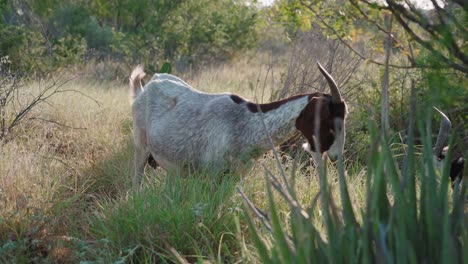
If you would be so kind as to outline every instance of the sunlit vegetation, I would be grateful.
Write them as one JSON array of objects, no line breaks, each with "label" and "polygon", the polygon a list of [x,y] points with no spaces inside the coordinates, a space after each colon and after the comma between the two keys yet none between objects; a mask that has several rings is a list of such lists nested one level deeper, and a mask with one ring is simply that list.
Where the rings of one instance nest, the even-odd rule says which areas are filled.
[{"label": "sunlit vegetation", "polygon": [[[440,167],[434,161],[432,148],[439,128],[439,115],[432,109],[435,105],[453,120],[447,160],[457,153],[467,158],[467,122],[466,33],[467,23],[466,6],[456,0],[432,10],[400,9],[392,0],[387,8],[365,1],[276,1],[270,6],[262,7],[253,2],[231,0],[209,1],[106,1],[56,0],[22,1],[0,0],[0,263],[344,263],[465,263],[468,259],[466,174],[463,181],[451,183],[449,162]],[[271,151],[258,160],[252,169],[243,175],[220,175],[208,170],[183,176],[147,166],[142,190],[132,189],[133,163],[132,125],[127,82],[131,69],[138,64],[144,64],[148,75],[163,71],[177,75],[198,89],[207,92],[232,92],[253,101],[266,102],[314,90],[328,91],[315,65],[318,60],[335,76],[348,107],[345,153],[338,161],[326,161],[317,166],[301,148],[304,139],[294,138],[277,148],[278,157]],[[382,129],[383,110],[389,119],[387,129]],[[381,97],[388,88],[388,105]]]}]

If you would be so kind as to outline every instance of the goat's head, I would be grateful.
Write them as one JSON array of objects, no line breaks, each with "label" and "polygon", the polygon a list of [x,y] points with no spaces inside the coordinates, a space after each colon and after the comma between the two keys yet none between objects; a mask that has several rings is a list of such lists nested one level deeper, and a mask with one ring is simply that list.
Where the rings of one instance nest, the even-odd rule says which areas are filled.
[{"label": "goat's head", "polygon": [[452,156],[453,156],[451,160],[447,160],[446,155],[447,157],[449,146],[448,148],[447,143],[451,130],[452,126],[451,122],[447,116],[443,112],[438,109],[434,107],[442,116],[438,136],[436,142],[434,146],[433,151],[434,162],[437,167],[441,170],[445,162],[446,163],[449,162],[450,168],[449,175],[453,184],[454,184],[457,179],[461,180],[463,177],[465,158],[464,160],[463,155],[457,147],[452,151]]},{"label": "goat's head", "polygon": [[451,122],[447,116],[441,111],[435,107],[433,108],[440,113],[442,118],[441,117],[441,121],[437,139],[433,149],[433,154],[436,159],[440,161],[444,159],[446,155],[447,149],[446,147],[449,135],[450,135],[452,125]]},{"label": "goat's head", "polygon": [[307,151],[314,153],[322,153],[327,152],[330,157],[335,158],[342,153],[345,139],[345,125],[346,105],[341,96],[338,86],[330,74],[317,62],[320,71],[325,77],[330,87],[331,94],[316,93],[309,95],[309,102],[296,120],[296,127],[303,135],[308,140],[304,147]]}]

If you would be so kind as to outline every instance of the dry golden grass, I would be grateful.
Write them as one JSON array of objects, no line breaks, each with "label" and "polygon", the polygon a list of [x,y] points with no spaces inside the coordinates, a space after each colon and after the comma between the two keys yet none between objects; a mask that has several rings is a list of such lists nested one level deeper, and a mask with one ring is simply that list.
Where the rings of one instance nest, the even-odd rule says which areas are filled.
[{"label": "dry golden grass", "polygon": [[[43,119],[24,123],[14,131],[15,138],[0,147],[0,236],[7,241],[24,241],[24,247],[13,254],[18,261],[39,258],[48,258],[53,261],[78,261],[75,250],[77,246],[72,237],[79,235],[79,241],[96,240],[88,225],[93,217],[107,218],[104,204],[112,203],[117,208],[124,205],[128,200],[133,172],[133,156],[131,118],[127,85],[112,83],[101,84],[91,83],[84,80],[76,80],[66,84],[63,89],[76,91],[60,93],[51,98],[50,103],[42,105],[34,111],[34,116]],[[268,66],[268,56],[259,56],[258,61],[242,59],[231,64],[207,69],[200,74],[187,79],[188,83],[206,92],[233,92],[252,100],[267,101],[278,80],[279,66]],[[267,208],[267,201],[263,167],[257,166],[238,183],[260,208]],[[317,172],[307,167],[298,172],[295,180],[298,194],[305,205],[311,205],[319,192]],[[356,211],[362,210],[364,199],[363,175],[361,171],[351,178],[349,186],[352,200]],[[240,237],[244,242],[245,258],[254,258],[244,224]],[[270,154],[261,161],[276,174],[280,173]],[[336,171],[330,166],[332,190],[337,190]],[[153,170],[148,169],[149,185],[156,184]],[[286,174],[291,175],[292,160],[285,161]],[[288,209],[284,204],[279,206],[284,214],[284,219],[288,218]],[[317,226],[321,226],[319,209],[316,212]],[[333,191],[334,201],[339,205],[338,192]],[[37,89],[37,83],[33,83],[29,89]],[[158,170],[156,174],[164,173]]]},{"label": "dry golden grass", "polygon": [[[90,85],[79,81],[67,83],[63,88],[80,91],[60,93],[51,98],[48,104],[43,104],[34,110],[30,117],[35,117],[35,120],[26,120],[12,132],[13,138],[0,147],[0,237],[7,237],[13,241],[25,237],[32,239],[43,239],[47,235],[51,237],[67,234],[67,228],[64,224],[75,221],[74,217],[79,216],[85,206],[84,201],[90,201],[97,195],[123,190],[127,175],[131,166],[129,138],[130,128],[130,118],[127,91],[125,86],[109,88]],[[117,153],[126,151],[129,155],[129,160],[120,160],[127,165],[128,170],[115,177],[111,187],[97,184],[104,176],[100,164]],[[37,89],[38,83],[34,83],[24,89]]]},{"label": "dry golden grass", "polygon": [[269,102],[271,93],[275,90],[279,88],[280,78],[280,72],[287,64],[282,65],[277,62],[273,63],[270,55],[260,53],[238,59],[230,63],[212,67],[208,67],[204,69],[199,73],[195,75],[191,75],[187,74],[187,78],[190,85],[202,91],[212,93],[229,92],[237,94],[249,100],[261,102]]}]

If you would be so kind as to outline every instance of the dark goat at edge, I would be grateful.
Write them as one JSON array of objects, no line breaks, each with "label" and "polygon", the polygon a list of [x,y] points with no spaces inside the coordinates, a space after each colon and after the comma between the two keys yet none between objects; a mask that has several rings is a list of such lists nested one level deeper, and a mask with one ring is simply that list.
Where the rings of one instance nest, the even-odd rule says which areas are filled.
[{"label": "dark goat at edge", "polygon": [[[450,119],[441,111],[435,107],[433,108],[439,112],[442,117],[438,134],[436,142],[433,149],[433,155],[440,168],[442,167],[442,163],[446,161],[446,156],[450,147],[446,145],[451,131],[452,125]],[[465,161],[462,151],[454,147],[453,151],[452,158],[450,162],[450,170],[449,174],[453,187],[453,185],[457,179],[461,182],[463,178],[464,169]]]}]

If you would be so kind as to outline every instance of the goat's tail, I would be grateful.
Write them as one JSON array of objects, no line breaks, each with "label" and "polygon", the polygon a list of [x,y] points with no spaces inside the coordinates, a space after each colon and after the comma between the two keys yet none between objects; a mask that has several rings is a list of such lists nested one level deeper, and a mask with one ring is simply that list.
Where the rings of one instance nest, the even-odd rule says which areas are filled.
[{"label": "goat's tail", "polygon": [[139,65],[135,67],[135,68],[132,72],[129,78],[130,94],[130,102],[133,103],[133,102],[143,90],[143,85],[142,80],[145,76],[146,74],[143,69],[143,66]]}]

